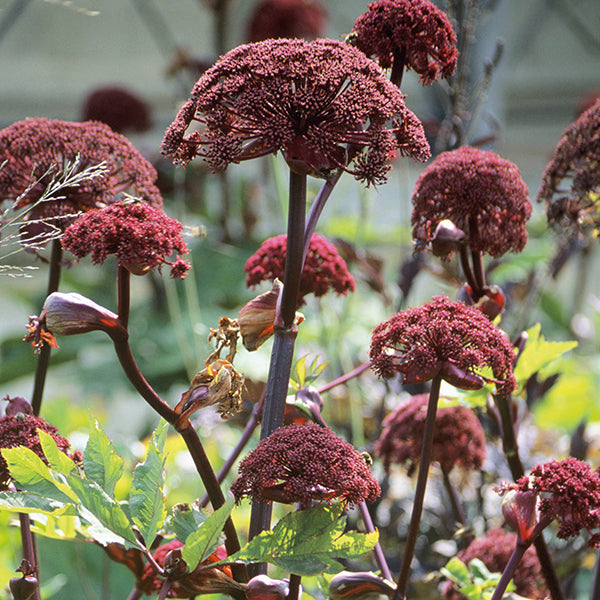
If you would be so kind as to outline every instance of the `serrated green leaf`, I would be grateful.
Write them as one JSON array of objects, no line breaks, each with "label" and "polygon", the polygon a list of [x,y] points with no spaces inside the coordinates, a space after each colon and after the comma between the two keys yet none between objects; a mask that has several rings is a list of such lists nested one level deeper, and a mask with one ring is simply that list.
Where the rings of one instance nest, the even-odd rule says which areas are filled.
[{"label": "serrated green leaf", "polygon": [[481,560],[475,558],[470,561],[469,565],[469,569],[475,581],[486,582],[493,576],[489,570]]},{"label": "serrated green leaf", "polygon": [[343,533],[345,524],[342,505],[334,506],[319,506],[291,513],[279,521],[273,530],[263,532],[251,540],[246,546],[223,562],[269,562],[299,575],[315,575],[324,571],[337,572],[341,566],[335,562],[335,558],[357,558],[373,548],[378,538],[378,533],[361,534],[356,532]]},{"label": "serrated green leaf", "polygon": [[116,483],[121,477],[123,470],[123,460],[114,450],[112,443],[104,431],[101,430],[96,419],[90,419],[89,434],[89,438],[83,455],[84,461],[84,470],[87,478],[94,481],[103,488],[108,495],[113,497]]},{"label": "serrated green leaf", "polygon": [[25,447],[1,449],[2,455],[6,462],[11,476],[19,490],[28,492],[64,503],[72,501],[77,501],[77,497],[66,481],[65,477],[59,474],[54,477],[48,466],[31,450]]},{"label": "serrated green leaf", "polygon": [[17,513],[38,513],[50,515],[54,514],[63,515],[77,515],[75,508],[72,504],[66,504],[53,499],[47,498],[27,492],[0,492],[0,510]]},{"label": "serrated green leaf", "polygon": [[190,571],[192,571],[212,553],[216,549],[225,523],[234,507],[235,501],[232,494],[228,492],[225,504],[208,517],[201,527],[189,535],[185,540],[185,544],[182,550],[182,558],[187,564]]},{"label": "serrated green leaf", "polygon": [[59,449],[54,439],[46,432],[40,429],[37,429],[42,450],[47,459],[52,470],[67,475],[76,469],[75,462]]},{"label": "serrated green leaf", "polygon": [[186,504],[175,505],[172,509],[169,525],[179,541],[185,543],[188,536],[200,528],[207,518],[207,514],[201,509],[198,500],[190,505]]},{"label": "serrated green leaf", "polygon": [[152,544],[158,530],[164,521],[166,514],[165,498],[163,489],[164,485],[164,449],[168,424],[163,421],[154,432],[149,443],[146,458],[144,462],[135,467],[129,499],[129,509],[132,520],[140,531],[148,547]]},{"label": "serrated green leaf", "polygon": [[441,573],[449,579],[461,586],[470,584],[471,581],[468,568],[466,564],[456,557],[452,557],[446,564],[445,567],[441,569]]},{"label": "serrated green leaf", "polygon": [[63,516],[47,515],[43,516],[38,514],[31,521],[31,530],[35,533],[50,538],[64,540],[78,538],[78,531],[76,524],[80,520],[74,516]]}]

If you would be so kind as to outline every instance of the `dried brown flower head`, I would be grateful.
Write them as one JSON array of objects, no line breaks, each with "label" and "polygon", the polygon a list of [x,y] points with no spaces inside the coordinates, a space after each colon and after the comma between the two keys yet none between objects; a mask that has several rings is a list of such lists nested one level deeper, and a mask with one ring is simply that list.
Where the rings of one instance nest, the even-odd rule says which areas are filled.
[{"label": "dried brown flower head", "polygon": [[[436,413],[436,421],[431,460],[439,463],[444,471],[449,472],[455,465],[467,470],[475,470],[482,467],[486,454],[485,436],[480,422],[471,410],[463,406],[439,407]],[[420,459],[429,394],[421,394],[413,397],[398,407],[384,419],[382,432],[374,447],[375,454],[381,458],[385,469],[389,471],[391,464],[406,464],[411,475]]]},{"label": "dried brown flower head", "polygon": [[245,496],[261,502],[279,501],[284,503],[341,500],[352,503],[375,500],[380,495],[380,490],[363,457],[348,443],[326,428],[313,424],[288,426],[278,429],[260,443],[240,464],[238,478],[233,482],[231,490],[238,501]]},{"label": "dried brown flower head", "polygon": [[531,216],[531,203],[528,197],[528,189],[516,165],[492,152],[466,147],[441,153],[424,171],[417,180],[412,196],[413,210],[411,220],[416,250],[421,250],[432,241],[439,223],[447,219],[466,234],[464,241],[472,250],[484,252],[496,258],[509,251],[520,252],[527,242],[526,222]]},{"label": "dried brown flower head", "polygon": [[[418,160],[426,160],[430,154],[421,123],[405,105],[400,91],[384,77],[377,66],[358,50],[345,43],[321,39],[309,43],[303,40],[279,39],[243,45],[228,52],[198,80],[189,98],[165,133],[161,150],[177,163],[186,164],[196,156],[202,157],[214,170],[223,170],[230,164],[281,151],[291,168],[297,172],[326,177],[333,169],[342,168],[368,184],[383,183],[395,154],[409,155]],[[350,162],[348,144],[353,148]]]}]

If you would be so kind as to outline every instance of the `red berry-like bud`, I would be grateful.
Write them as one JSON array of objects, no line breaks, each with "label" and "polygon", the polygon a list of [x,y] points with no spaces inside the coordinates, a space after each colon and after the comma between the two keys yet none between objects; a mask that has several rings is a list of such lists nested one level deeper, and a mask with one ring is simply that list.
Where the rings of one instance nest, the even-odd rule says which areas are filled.
[{"label": "red berry-like bud", "polygon": [[250,580],[246,587],[246,597],[250,600],[284,600],[287,596],[289,592],[289,582],[282,580],[276,580],[271,578],[266,575],[258,575]]},{"label": "red berry-like bud", "polygon": [[35,592],[38,588],[38,581],[36,577],[31,575],[25,575],[27,576],[11,578],[9,582],[9,587],[14,599],[15,600],[27,600],[32,597]]}]

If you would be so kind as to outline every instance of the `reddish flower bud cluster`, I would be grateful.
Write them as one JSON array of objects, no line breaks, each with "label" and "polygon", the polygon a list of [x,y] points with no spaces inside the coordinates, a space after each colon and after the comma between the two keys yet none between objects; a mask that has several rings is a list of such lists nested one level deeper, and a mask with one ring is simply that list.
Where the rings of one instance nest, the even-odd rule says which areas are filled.
[{"label": "reddish flower bud cluster", "polygon": [[272,38],[295,38],[314,39],[322,36],[326,26],[327,12],[318,0],[263,0],[256,5],[250,19],[248,30],[248,41],[256,42]]},{"label": "reddish flower bud cluster", "polygon": [[[304,297],[312,292],[316,297],[321,297],[331,289],[338,295],[345,295],[350,291],[355,291],[355,282],[346,265],[333,244],[318,234],[313,234],[309,246],[301,277],[298,305],[305,304]],[[264,281],[273,281],[277,278],[283,281],[285,268],[287,235],[283,234],[265,240],[260,247],[247,261],[244,269],[247,274],[246,284],[248,287],[257,285]]]},{"label": "reddish flower bud cluster", "polygon": [[508,486],[521,492],[533,491],[540,495],[539,511],[542,518],[551,516],[559,522],[558,538],[565,539],[577,536],[583,528],[592,535],[587,546],[600,547],[600,532],[591,532],[600,528],[600,477],[597,472],[592,472],[589,465],[572,457],[559,461],[554,460],[534,467],[529,476],[522,477],[516,484]]},{"label": "reddish flower bud cluster", "polygon": [[169,263],[166,258],[174,252],[185,254],[189,251],[181,236],[183,226],[176,220],[168,217],[162,210],[140,202],[125,201],[116,203],[99,210],[91,211],[78,218],[66,231],[62,239],[63,247],[79,258],[90,254],[95,265],[103,263],[109,255],[114,254],[121,265],[127,268],[134,274],[141,275],[158,265],[165,263],[171,264],[171,277],[184,278],[191,265],[178,256],[175,262]]},{"label": "reddish flower bud cluster", "polygon": [[494,325],[475,307],[469,307],[459,302],[454,302],[440,295],[425,305],[398,313],[388,320],[376,326],[373,332],[370,353],[373,370],[382,377],[389,378],[400,372],[405,383],[418,383],[426,381],[438,375],[456,387],[467,389],[479,389],[485,384],[485,378],[478,372],[485,367],[491,368],[498,393],[510,393],[517,387],[512,371],[514,352],[506,335]]},{"label": "reddish flower bud cluster", "polygon": [[73,221],[74,215],[109,204],[122,197],[125,192],[140,198],[151,205],[160,207],[163,201],[155,183],[157,176],[155,169],[141,155],[125,137],[114,132],[105,124],[91,121],[83,123],[70,122],[40,118],[30,118],[18,122],[0,131],[0,164],[6,161],[0,172],[0,197],[4,200],[18,200],[15,209],[33,205],[41,198],[53,175],[60,175],[66,161],[73,163],[79,159],[79,170],[104,163],[108,170],[105,174],[88,179],[73,187],[61,190],[62,197],[43,202],[34,207],[27,215],[31,231],[22,233],[22,239],[30,239],[39,232],[40,226],[37,221],[41,219],[51,220],[52,225],[63,231]]},{"label": "reddish flower bud cluster", "polygon": [[186,164],[196,156],[201,156],[214,170],[223,170],[230,164],[281,151],[291,168],[300,173],[326,177],[331,171],[341,167],[369,185],[384,182],[396,153],[413,156],[416,160],[426,160],[430,154],[420,121],[405,105],[402,94],[363,53],[347,44],[323,39],[307,42],[302,40],[278,39],[239,46],[226,54],[198,80],[189,99],[166,131],[161,150],[177,163]]},{"label": "reddish flower bud cluster", "polygon": [[[482,467],[486,454],[485,436],[480,422],[471,410],[463,406],[437,408],[435,430],[431,460],[439,463],[444,471],[448,472],[457,465],[467,470],[475,470]],[[409,476],[413,472],[420,459],[429,394],[421,394],[413,397],[398,407],[384,419],[382,432],[374,447],[375,454],[381,458],[385,469],[389,471],[391,464],[408,464]]]},{"label": "reddish flower bud cluster", "polygon": [[379,496],[380,490],[364,459],[353,447],[330,430],[314,424],[288,426],[278,429],[258,445],[240,464],[238,477],[230,488],[237,501],[246,496],[260,502],[309,503],[313,501],[330,501],[336,498],[355,504],[364,500],[373,501]]},{"label": "reddish flower bud cluster", "polygon": [[600,99],[564,131],[543,174],[537,200],[546,202],[548,221],[552,224],[578,228],[592,228],[592,232],[596,234],[600,228],[600,214],[597,207],[598,195],[600,191],[600,171],[597,166],[600,161]]},{"label": "reddish flower bud cluster", "polygon": [[[31,450],[47,464],[49,464],[43,452],[39,437],[38,430],[42,430],[50,435],[56,443],[59,449],[77,463],[82,463],[82,457],[79,451],[70,452],[70,444],[68,440],[59,434],[57,429],[39,417],[24,412],[14,413],[7,408],[7,415],[0,418],[0,449],[20,447],[26,447]],[[11,480],[7,464],[0,451],[0,490],[6,490]],[[4,398],[12,404],[12,398]]]},{"label": "reddish flower bud cluster", "polygon": [[369,57],[374,55],[382,68],[390,68],[395,60],[402,60],[407,69],[412,69],[418,73],[423,84],[430,84],[439,77],[447,77],[453,74],[457,65],[458,52],[456,48],[457,39],[447,15],[428,0],[378,0],[369,4],[369,10],[357,19],[353,28],[354,44]]},{"label": "reddish flower bud cluster", "polygon": [[466,234],[465,241],[472,250],[486,252],[496,258],[509,251],[520,252],[527,242],[526,222],[530,218],[532,209],[527,186],[521,177],[517,166],[493,152],[467,147],[441,153],[424,171],[417,180],[412,196],[413,210],[411,220],[417,251],[432,241],[438,224],[447,219]]},{"label": "reddish flower bud cluster", "polygon": [[[471,542],[468,547],[458,553],[458,558],[467,565],[475,558],[481,560],[492,573],[502,572],[506,566],[517,542],[517,535],[500,529],[493,529],[488,532],[484,538],[476,539]],[[533,600],[541,600],[547,597],[547,591],[544,586],[540,565],[534,547],[529,547],[516,568],[513,580],[515,585],[515,590],[517,594]],[[442,590],[446,600],[460,600],[464,598],[453,586],[451,582],[447,582]]]}]

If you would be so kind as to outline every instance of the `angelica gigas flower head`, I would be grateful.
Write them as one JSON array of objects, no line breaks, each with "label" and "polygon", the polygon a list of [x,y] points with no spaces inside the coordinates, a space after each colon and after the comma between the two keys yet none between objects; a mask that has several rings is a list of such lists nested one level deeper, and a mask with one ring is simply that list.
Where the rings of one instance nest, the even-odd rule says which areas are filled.
[{"label": "angelica gigas flower head", "polygon": [[302,38],[311,40],[323,35],[327,22],[327,11],[318,0],[261,0],[255,7],[250,17],[247,39],[251,42],[256,42],[272,38]]},{"label": "angelica gigas flower head", "polygon": [[457,39],[451,24],[445,13],[428,0],[378,0],[369,4],[368,10],[356,20],[351,37],[352,43],[369,57],[374,56],[381,68],[390,68],[395,60],[402,60],[407,70],[413,69],[419,76],[422,84],[430,84],[439,77],[447,77],[453,74],[457,65],[458,52],[456,48]]},{"label": "angelica gigas flower head", "polygon": [[[184,278],[191,265],[178,256],[189,252],[181,235],[184,226],[176,220],[168,217],[162,209],[153,207],[143,202],[129,200],[117,202],[102,209],[90,211],[78,218],[65,232],[62,239],[62,246],[80,259],[91,253],[93,264],[102,264],[110,254],[115,255],[119,264],[123,266],[136,275],[144,275],[154,267],[168,264],[171,268],[171,277]],[[177,258],[172,262],[168,262],[168,256],[177,252]]]},{"label": "angelica gigas flower head", "polygon": [[238,477],[233,483],[231,489],[237,501],[246,496],[260,502],[276,501],[286,503],[341,500],[354,504],[375,500],[380,494],[379,486],[371,474],[365,459],[347,442],[328,429],[315,424],[289,426],[278,429],[260,443],[240,464]]},{"label": "angelica gigas flower head", "polygon": [[[478,559],[482,561],[491,573],[503,572],[517,543],[517,535],[499,528],[488,531],[485,537],[474,539],[468,547],[458,553],[457,557],[468,566],[473,559]],[[520,595],[533,600],[542,600],[548,597],[543,578],[540,564],[535,550],[531,545],[525,552],[516,568],[513,579],[515,586],[515,592]],[[457,591],[451,582],[447,582],[444,586],[442,591],[446,600],[464,600],[464,596]]]},{"label": "angelica gigas flower head", "polygon": [[[436,414],[436,421],[431,460],[440,464],[443,470],[447,473],[456,465],[466,470],[475,470],[482,467],[486,454],[485,436],[480,422],[471,410],[463,406],[438,407]],[[389,471],[391,464],[406,464],[411,475],[420,459],[429,394],[419,394],[399,406],[384,419],[382,432],[374,447],[375,454],[381,458],[385,469]]]},{"label": "angelica gigas flower head", "polygon": [[[31,450],[48,465],[48,461],[43,451],[39,437],[38,430],[42,430],[51,436],[61,451],[78,463],[82,463],[82,457],[79,451],[70,451],[71,447],[69,441],[58,433],[57,429],[42,419],[23,409],[16,413],[10,409],[12,405],[12,398],[5,397],[9,404],[6,410],[6,415],[0,418],[0,450],[18,447],[25,447]],[[0,451],[0,490],[6,490],[12,479],[5,459]],[[14,399],[26,406],[22,398]]]},{"label": "angelica gigas flower head", "polygon": [[[338,295],[345,295],[350,291],[355,291],[355,282],[344,261],[333,244],[316,233],[312,236],[301,277],[298,305],[304,304],[306,295],[312,293],[317,297],[324,296],[331,288]],[[265,240],[257,251],[248,260],[244,268],[247,275],[246,284],[249,288],[257,285],[264,281],[284,280],[287,235],[283,234]]]},{"label": "angelica gigas flower head", "polygon": [[322,38],[310,42],[288,39],[272,39],[240,46],[230,51],[200,77],[187,101],[165,133],[161,150],[177,163],[186,164],[196,156],[202,157],[214,170],[223,170],[230,164],[281,151],[291,169],[300,173],[326,177],[333,169],[342,168],[368,184],[384,183],[393,158],[398,154],[411,156],[417,160],[426,160],[430,153],[420,120],[404,105],[403,94],[385,78],[376,64],[353,46]]},{"label": "angelica gigas flower head", "polygon": [[600,98],[564,131],[542,176],[541,184],[536,199],[545,202],[548,222],[554,225],[591,232],[596,237],[600,232],[600,212],[597,207],[600,194]]},{"label": "angelica gigas flower head", "polygon": [[439,223],[447,219],[465,234],[464,242],[473,250],[487,253],[496,258],[509,251],[520,252],[527,242],[526,222],[530,218],[532,209],[527,186],[521,177],[517,166],[493,152],[469,147],[461,148],[439,154],[419,177],[415,185],[412,198],[413,208],[411,220],[416,249],[420,250],[433,241]]},{"label": "angelica gigas flower head", "polygon": [[[92,121],[81,123],[41,118],[29,118],[18,122],[0,131],[0,164],[5,163],[0,171],[0,198],[14,202],[13,209],[32,207],[27,214],[27,223],[23,226],[21,236],[23,243],[34,239],[37,247],[43,247],[45,238],[39,230],[51,226],[63,232],[72,222],[76,215],[114,202],[129,193],[156,207],[162,206],[162,198],[155,184],[157,176],[155,169],[141,155],[125,137],[113,131],[105,124]],[[84,177],[75,184],[60,189],[54,197],[40,201],[54,177],[60,180],[68,167],[75,165],[77,173],[102,164],[105,168],[91,177]]]},{"label": "angelica gigas flower head", "polygon": [[386,321],[376,326],[373,331],[370,352],[372,368],[379,376],[389,378],[400,372],[404,383],[421,383],[439,375],[454,386],[465,389],[480,389],[489,379],[481,371],[487,367],[491,370],[498,393],[510,393],[517,387],[512,370],[514,353],[508,337],[486,318],[478,308],[465,306],[462,302],[454,302],[443,296],[438,296],[425,305],[398,313]]}]

